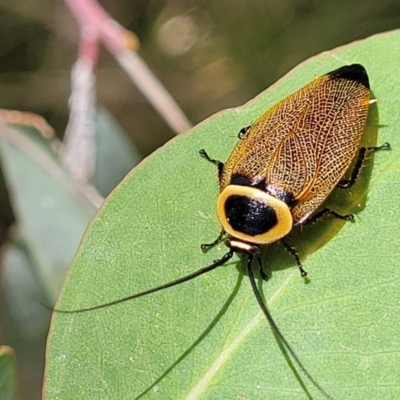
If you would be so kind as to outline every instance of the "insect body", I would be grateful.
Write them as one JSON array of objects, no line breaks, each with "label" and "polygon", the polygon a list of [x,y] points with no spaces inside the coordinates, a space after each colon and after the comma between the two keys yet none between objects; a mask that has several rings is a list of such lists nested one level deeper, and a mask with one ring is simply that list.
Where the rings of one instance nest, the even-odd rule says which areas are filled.
[{"label": "insect body", "polygon": [[[260,264],[260,274],[266,279],[261,265],[260,246],[280,240],[295,259],[302,276],[306,276],[297,253],[284,239],[295,225],[306,224],[328,214],[350,221],[353,215],[341,215],[330,209],[318,209],[335,187],[350,188],[356,181],[367,152],[389,147],[388,142],[378,147],[359,147],[371,102],[368,76],[363,66],[355,64],[343,67],[316,79],[298,91],[281,101],[261,116],[255,123],[239,132],[239,142],[225,164],[209,157],[203,149],[200,153],[219,168],[220,192],[217,202],[217,214],[222,227],[221,234],[213,243],[202,245],[203,250],[213,246],[225,237],[228,251],[223,257],[212,264],[177,280],[122,299],[85,309],[60,312],[82,312],[106,307],[162,290],[190,280],[223,265],[237,252],[247,255],[247,271],[256,298],[267,319],[276,333],[300,367],[312,382],[325,396],[330,397],[315,381],[304,367],[279,330],[263,302],[252,271],[252,261],[255,256]],[[349,180],[342,178],[360,149]]]},{"label": "insect body", "polygon": [[[350,180],[343,180],[343,176],[355,157],[365,125],[371,100],[367,73],[361,65],[356,64],[340,68],[326,75],[315,79],[309,84],[280,102],[265,113],[251,126],[241,130],[239,135],[240,141],[225,164],[210,159],[203,149],[201,153],[211,161],[217,164],[220,172],[220,193],[217,203],[217,213],[224,232],[228,235],[227,246],[236,251],[258,255],[260,245],[269,244],[285,237],[295,225],[308,223],[326,214],[347,220],[353,219],[352,215],[340,215],[331,210],[325,209],[312,215],[335,187],[350,188],[357,178],[366,152],[389,147],[387,143],[380,147],[361,148]],[[303,276],[306,275],[294,250],[283,241],[283,243],[295,258]]]}]

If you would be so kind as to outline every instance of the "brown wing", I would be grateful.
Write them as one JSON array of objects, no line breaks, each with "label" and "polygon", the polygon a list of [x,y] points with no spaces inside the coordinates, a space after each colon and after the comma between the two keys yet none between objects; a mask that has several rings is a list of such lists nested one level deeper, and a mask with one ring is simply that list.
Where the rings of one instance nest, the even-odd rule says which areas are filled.
[{"label": "brown wing", "polygon": [[[370,95],[367,76],[363,67],[357,65],[343,68],[316,79],[301,89],[280,102],[259,118],[247,132],[245,136],[238,144],[225,165],[221,180],[221,190],[229,183],[233,174],[245,175],[254,185],[263,180],[269,189],[282,190],[291,194],[298,202],[292,209],[293,222],[297,223],[303,220],[323,202],[347,170],[358,148],[368,112]],[[352,72],[351,68],[356,68],[356,78]],[[360,72],[363,79],[358,78]]]}]

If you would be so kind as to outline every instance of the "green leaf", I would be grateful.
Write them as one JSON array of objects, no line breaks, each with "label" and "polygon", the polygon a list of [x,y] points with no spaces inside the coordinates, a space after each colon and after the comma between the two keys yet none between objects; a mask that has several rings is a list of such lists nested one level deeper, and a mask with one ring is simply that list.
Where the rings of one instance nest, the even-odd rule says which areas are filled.
[{"label": "green leaf", "polygon": [[[393,150],[377,152],[363,173],[364,180],[346,194],[340,194],[331,201],[346,205],[356,214],[356,222],[346,224],[331,220],[299,230],[291,236],[291,241],[301,252],[311,283],[305,284],[292,260],[278,244],[266,247],[263,259],[271,278],[269,282],[260,282],[270,309],[284,335],[317,382],[335,399],[369,399],[398,397],[400,382],[398,371],[400,345],[399,246],[395,245],[400,219],[397,202],[400,196],[400,135],[398,98],[400,54],[400,32],[396,31],[376,36],[320,55],[305,62],[269,89],[243,107],[219,113],[166,145],[133,170],[108,199],[89,227],[74,261],[57,307],[64,310],[75,310],[100,304],[154,287],[190,273],[222,256],[227,251],[223,244],[204,254],[199,249],[200,243],[213,241],[220,229],[215,210],[218,186],[215,167],[199,156],[198,150],[204,148],[215,158],[225,161],[236,142],[239,130],[253,121],[265,110],[315,77],[345,64],[362,63],[369,73],[372,88],[379,101],[370,118],[367,141],[390,142]],[[47,356],[47,377],[45,391],[47,399],[107,398],[112,399],[307,399],[306,387],[314,398],[323,397],[301,373],[297,376],[260,311],[238,257],[227,265],[185,284],[139,299],[101,310],[78,314],[54,314]],[[379,115],[379,136],[375,118]]]},{"label": "green leaf", "polygon": [[15,356],[13,351],[10,347],[6,346],[0,346],[0,400],[12,400],[17,398],[17,391],[16,368],[16,363]]}]

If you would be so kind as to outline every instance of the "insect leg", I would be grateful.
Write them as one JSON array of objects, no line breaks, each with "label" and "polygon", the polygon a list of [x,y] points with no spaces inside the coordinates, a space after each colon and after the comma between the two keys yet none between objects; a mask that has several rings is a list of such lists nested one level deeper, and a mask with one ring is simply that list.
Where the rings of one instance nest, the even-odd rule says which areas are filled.
[{"label": "insect leg", "polygon": [[221,177],[222,172],[224,165],[222,162],[211,158],[204,149],[199,150],[199,154],[205,158],[210,162],[216,165],[218,169],[218,176]]},{"label": "insect leg", "polygon": [[389,149],[390,145],[387,141],[380,146],[372,147],[363,147],[359,149],[358,157],[352,172],[350,179],[346,179],[340,180],[337,186],[339,188],[348,189],[352,187],[356,183],[364,162],[366,154],[371,151],[375,151],[383,149]]},{"label": "insect leg", "polygon": [[222,229],[219,235],[213,242],[205,244],[201,244],[201,250],[204,251],[208,250],[208,249],[213,247],[221,241],[225,233],[226,232]]},{"label": "insect leg", "polygon": [[[340,181],[337,185],[338,188],[348,189],[352,187],[356,182],[360,173],[367,153],[371,151],[375,151],[383,149],[389,149],[390,145],[387,141],[380,146],[372,147],[364,147],[360,148],[356,162],[352,172],[350,179],[345,179]],[[326,208],[318,212],[302,223],[305,225],[315,222],[329,214],[335,217],[343,220],[350,221],[354,220],[353,214],[342,215],[330,209]]]},{"label": "insect leg", "polygon": [[306,277],[307,276],[307,272],[303,269],[299,256],[294,247],[293,247],[287,243],[282,239],[281,238],[281,242],[289,253],[295,260],[296,262],[302,277]]},{"label": "insect leg", "polygon": [[353,214],[350,214],[342,215],[328,208],[325,208],[313,215],[308,219],[301,224],[306,225],[312,223],[313,223],[326,216],[327,215],[331,215],[335,217],[336,218],[348,221],[350,221],[354,220],[354,218]]}]

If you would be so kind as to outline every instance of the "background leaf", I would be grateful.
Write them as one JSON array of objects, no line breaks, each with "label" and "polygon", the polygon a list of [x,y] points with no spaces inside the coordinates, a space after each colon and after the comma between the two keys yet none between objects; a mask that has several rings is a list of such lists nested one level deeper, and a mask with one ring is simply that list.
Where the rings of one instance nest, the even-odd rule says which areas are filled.
[{"label": "background leaf", "polygon": [[134,166],[142,159],[136,147],[129,141],[128,137],[114,117],[103,107],[96,108],[96,164],[92,183],[103,196],[107,196],[111,191]]},{"label": "background leaf", "polygon": [[13,350],[8,346],[0,346],[0,400],[10,400],[17,399],[17,395],[16,364],[15,356]]},{"label": "background leaf", "polygon": [[0,279],[2,284],[0,308],[1,341],[12,346],[17,355],[19,376],[22,383],[19,393],[21,397],[30,399],[39,398],[43,373],[45,344],[51,314],[41,304],[52,304],[58,293],[66,270],[73,257],[85,228],[90,219],[95,214],[95,208],[85,195],[82,185],[73,180],[59,159],[57,152],[53,150],[51,143],[35,129],[18,125],[0,124],[0,154],[1,166],[10,196],[17,223],[12,232],[13,242],[2,248],[1,269]]},{"label": "background leaf", "polygon": [[[227,250],[222,245],[203,255],[198,244],[213,240],[220,231],[214,207],[218,188],[215,168],[197,155],[203,147],[215,158],[225,160],[237,141],[237,131],[253,121],[265,110],[315,77],[345,64],[360,63],[366,67],[374,93],[378,99],[379,125],[378,144],[389,140],[393,150],[375,154],[369,182],[349,192],[349,201],[357,215],[355,224],[330,222],[295,233],[294,238],[304,242],[299,246],[311,254],[304,263],[311,282],[305,285],[292,261],[278,246],[269,246],[265,252],[265,263],[273,278],[261,286],[281,330],[317,381],[335,398],[369,399],[397,397],[400,389],[398,368],[400,344],[399,331],[399,246],[395,245],[400,219],[397,203],[400,196],[399,157],[400,150],[397,94],[399,85],[400,33],[391,31],[320,55],[306,62],[244,107],[222,112],[199,125],[188,133],[172,141],[142,163],[113,192],[89,227],[74,261],[58,305],[60,309],[79,309],[123,297],[177,278],[210,263]],[[307,396],[260,312],[239,261],[235,259],[227,265],[190,283],[145,298],[95,312],[69,315],[54,314],[47,358],[47,375],[45,392],[48,399],[105,398],[222,399],[247,398],[303,399]],[[322,397],[304,378],[304,383],[314,398]],[[322,237],[315,233],[321,229]]]},{"label": "background leaf", "polygon": [[69,174],[58,158],[57,154],[51,147],[50,141],[45,139],[38,131],[17,125],[10,126],[2,124],[0,139],[0,156],[7,183],[13,203],[13,210],[18,221],[19,232],[18,237],[29,251],[34,273],[41,283],[48,299],[56,299],[65,269],[69,264],[78,245],[81,236],[88,222],[95,212],[95,207],[83,196],[81,187]]}]

